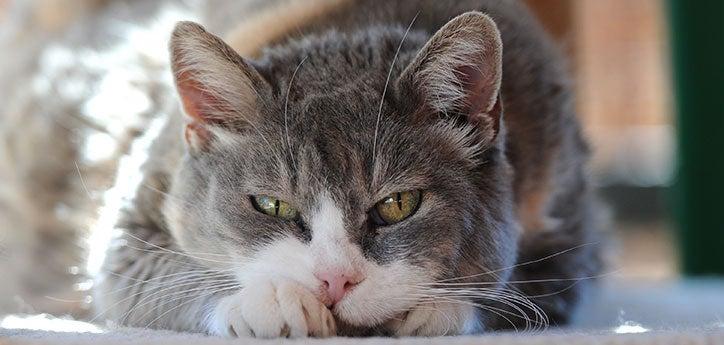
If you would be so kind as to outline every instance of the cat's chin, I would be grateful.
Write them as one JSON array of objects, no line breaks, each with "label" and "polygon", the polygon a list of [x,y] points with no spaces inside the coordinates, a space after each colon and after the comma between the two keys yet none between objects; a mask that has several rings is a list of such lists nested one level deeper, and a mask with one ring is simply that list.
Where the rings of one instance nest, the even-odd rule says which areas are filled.
[{"label": "cat's chin", "polygon": [[409,310],[413,308],[415,304],[408,299],[392,297],[388,298],[380,298],[375,294],[376,289],[369,288],[367,289],[356,289],[332,309],[335,318],[351,328],[369,329],[382,325],[390,320],[405,314]]},{"label": "cat's chin", "polygon": [[383,324],[389,320],[405,313],[401,312],[397,308],[393,309],[383,310],[376,308],[372,308],[368,305],[361,307],[354,306],[349,303],[344,303],[334,307],[333,312],[335,318],[344,324],[352,328],[372,328]]},{"label": "cat's chin", "polygon": [[385,310],[377,309],[371,314],[371,309],[363,307],[359,308],[344,304],[335,307],[333,311],[338,329],[338,335],[351,336],[437,336],[465,334],[472,330],[481,328],[475,315],[475,309],[468,304],[442,301],[411,305],[403,309],[389,308]]},{"label": "cat's chin", "polygon": [[418,267],[410,265],[403,261],[399,261],[384,265],[367,265],[366,270],[366,279],[355,287],[337,304],[332,309],[335,318],[353,327],[372,328],[377,328],[392,319],[412,309],[417,305],[417,300],[409,297],[421,294],[416,287],[433,280],[429,278],[426,272]]}]

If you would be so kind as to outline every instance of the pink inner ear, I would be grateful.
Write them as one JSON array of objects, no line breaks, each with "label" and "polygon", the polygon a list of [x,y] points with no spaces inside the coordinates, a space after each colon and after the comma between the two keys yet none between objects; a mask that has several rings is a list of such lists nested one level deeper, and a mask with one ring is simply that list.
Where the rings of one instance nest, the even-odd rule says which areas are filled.
[{"label": "pink inner ear", "polygon": [[178,77],[177,82],[178,91],[182,102],[183,107],[187,115],[191,117],[194,121],[198,121],[202,123],[209,123],[218,124],[222,122],[215,114],[222,110],[213,108],[219,106],[219,102],[217,98],[213,96],[208,92],[203,90],[200,83],[189,77],[188,73],[183,73]]},{"label": "pink inner ear", "polygon": [[502,106],[500,96],[495,84],[495,80],[490,77],[491,73],[486,76],[484,71],[482,71],[473,66],[463,66],[457,69],[466,93],[465,99],[467,108],[464,110],[468,117],[468,121],[477,126],[490,126],[496,137],[500,127],[500,118],[502,114]]},{"label": "pink inner ear", "polygon": [[466,93],[466,105],[469,107],[466,110],[471,117],[481,113],[489,113],[495,104],[495,98],[497,91],[495,88],[495,83],[484,76],[484,72],[478,69],[474,66],[460,66],[457,70]]},{"label": "pink inner ear", "polygon": [[178,90],[185,113],[191,118],[191,122],[187,124],[184,134],[185,140],[190,146],[196,150],[205,150],[210,142],[213,136],[206,126],[208,124],[220,124],[223,120],[213,115],[217,110],[212,107],[219,104],[216,98],[201,88],[199,83],[191,78],[187,78],[189,74],[185,73],[179,76],[177,83]]}]

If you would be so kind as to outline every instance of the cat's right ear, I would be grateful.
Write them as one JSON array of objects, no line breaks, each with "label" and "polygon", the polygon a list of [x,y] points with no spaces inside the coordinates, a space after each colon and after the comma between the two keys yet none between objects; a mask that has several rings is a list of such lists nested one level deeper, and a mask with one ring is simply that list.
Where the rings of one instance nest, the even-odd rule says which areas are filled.
[{"label": "cat's right ear", "polygon": [[184,110],[189,118],[185,133],[185,137],[190,149],[197,152],[206,150],[215,138],[214,128],[230,131],[244,130],[258,113],[261,100],[270,92],[270,87],[260,74],[230,47],[219,38],[211,34],[198,24],[191,22],[179,22],[174,29],[170,43],[171,64],[175,82]]},{"label": "cat's right ear", "polygon": [[503,111],[500,95],[502,72],[502,41],[496,25],[490,17],[480,12],[468,12],[452,19],[437,31],[403,72],[397,81],[396,88],[404,98],[413,101],[412,116],[436,116],[453,117],[464,121],[477,127],[482,140],[490,142],[497,136]]}]

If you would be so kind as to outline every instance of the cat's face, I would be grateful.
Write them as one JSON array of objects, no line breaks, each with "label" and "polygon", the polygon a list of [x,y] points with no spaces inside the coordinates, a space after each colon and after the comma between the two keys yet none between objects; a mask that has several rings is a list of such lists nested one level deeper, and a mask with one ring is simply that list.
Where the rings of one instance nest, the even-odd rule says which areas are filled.
[{"label": "cat's face", "polygon": [[[477,275],[459,282],[505,280],[505,269],[514,259],[515,232],[511,219],[511,177],[500,148],[498,81],[489,78],[499,78],[499,56],[489,52],[500,42],[475,41],[491,55],[475,66],[461,65],[445,76],[428,69],[452,68],[434,54],[463,54],[445,45],[450,35],[437,35],[416,55],[424,40],[418,35],[409,36],[398,55],[395,50],[405,31],[367,33],[354,36],[331,35],[273,52],[253,65],[241,59],[214,37],[192,24],[181,24],[172,43],[177,84],[190,121],[185,134],[188,152],[172,185],[172,201],[166,204],[166,215],[175,237],[186,251],[205,257],[201,263],[228,271],[247,287],[260,279],[291,278],[315,293],[346,324],[365,328],[378,325],[418,305],[439,280]],[[466,77],[456,85],[444,85],[452,77]],[[393,56],[398,60],[388,77]],[[421,95],[437,95],[433,102]]]}]

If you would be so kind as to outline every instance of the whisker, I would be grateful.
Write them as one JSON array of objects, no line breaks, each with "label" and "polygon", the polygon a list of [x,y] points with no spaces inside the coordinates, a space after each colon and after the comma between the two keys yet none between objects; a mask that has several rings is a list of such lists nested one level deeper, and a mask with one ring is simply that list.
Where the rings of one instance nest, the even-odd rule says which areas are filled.
[{"label": "whisker", "polygon": [[[208,268],[194,261],[182,261],[168,257],[168,252],[156,249],[139,248],[128,244],[129,243],[124,243],[122,247],[142,252],[147,253],[156,257],[160,257],[161,260],[178,264],[183,267],[200,268]],[[230,262],[211,260],[213,259],[206,259],[188,254],[180,253],[176,253],[178,256],[201,260],[218,263],[232,264],[236,263],[232,261]],[[228,255],[219,254],[215,253],[199,253],[199,255],[212,255],[217,256],[228,257]]]},{"label": "whisker", "polygon": [[207,274],[212,277],[217,276],[224,276],[223,270],[218,272],[211,270],[199,270],[194,271],[190,271],[178,272],[175,273],[158,276],[145,280],[123,275],[115,272],[108,271],[107,274],[113,275],[122,278],[135,281],[137,283],[123,288],[119,288],[109,292],[102,295],[105,296],[117,293],[125,290],[131,288],[135,287],[141,284],[147,283],[154,284],[161,284],[161,282],[153,282],[171,278],[169,277],[181,276],[181,278],[188,278],[189,276],[193,277],[202,275]]},{"label": "whisker", "polygon": [[[472,302],[467,302],[471,305],[479,307],[488,310],[494,310],[498,312],[496,314],[502,317],[501,313],[515,317],[525,321],[525,331],[535,331],[547,328],[548,324],[547,318],[541,318],[537,312],[535,319],[530,319],[524,311],[512,302],[501,298],[500,296],[485,296],[486,299],[504,304],[516,310],[516,313],[503,309],[495,307],[490,305]],[[513,322],[513,327],[518,330]],[[509,322],[512,320],[504,318]],[[457,298],[453,298],[453,300],[457,300]],[[531,326],[535,324],[535,328]]]},{"label": "whisker", "polygon": [[196,206],[184,200],[182,200],[174,196],[167,192],[161,190],[152,186],[147,183],[140,183],[141,186],[148,189],[152,191],[160,194],[166,197],[165,201],[174,202],[179,202],[184,204],[190,207],[194,207]]},{"label": "whisker", "polygon": [[[158,293],[174,288],[196,284],[214,276],[192,275],[189,277],[182,276],[164,284],[153,284],[149,290],[143,290],[125,297],[117,301],[107,308],[97,314],[91,321],[92,322],[96,320],[99,317],[107,313],[117,306],[133,298],[145,293],[150,293],[151,296]],[[144,282],[137,282],[135,285],[121,289],[134,288],[140,286]],[[143,298],[136,303],[136,305],[144,300]],[[117,275],[119,275],[112,272],[108,272]],[[130,277],[125,278],[134,279]],[[134,309],[132,308],[129,312]]]},{"label": "whisker", "polygon": [[203,261],[207,261],[211,262],[227,264],[236,264],[236,262],[228,261],[220,261],[199,257],[176,251],[166,248],[160,246],[149,242],[142,239],[134,235],[127,231],[124,231],[124,234],[129,236],[135,239],[140,242],[168,253],[184,256]]},{"label": "whisker", "polygon": [[[195,291],[208,289],[208,286],[204,286],[198,287],[198,285],[205,283],[212,283],[203,278],[197,278],[192,281],[188,281],[181,283],[168,286],[157,286],[147,291],[144,290],[130,296],[129,297],[138,297],[139,295],[149,293],[133,304],[133,305],[124,315],[122,320],[126,320],[134,311],[144,306],[159,300],[173,296]],[[237,284],[235,281],[219,280],[214,282],[214,284]],[[191,287],[191,288],[168,293],[165,293],[181,287]],[[127,296],[125,300],[129,300]]]},{"label": "whisker", "polygon": [[296,75],[299,70],[306,60],[307,60],[308,56],[305,56],[299,63],[294,70],[289,82],[285,98],[284,111],[284,125],[286,140],[287,145],[290,157],[292,161],[292,166],[296,168],[296,164],[291,145],[288,128],[288,106],[289,98],[292,86]]},{"label": "whisker", "polygon": [[518,332],[519,330],[516,325],[513,321],[503,314],[526,320],[526,324],[528,324],[529,320],[527,317],[523,316],[524,314],[519,315],[509,311],[487,305],[476,303],[469,301],[465,301],[454,298],[442,298],[450,303],[454,303],[467,305],[483,309],[491,312],[499,316],[509,322],[515,331]]},{"label": "whisker", "polygon": [[572,288],[582,282],[583,281],[576,281],[566,287],[556,291],[550,293],[535,295],[529,296],[529,298],[541,298],[553,296],[564,292]]},{"label": "whisker", "polygon": [[[526,330],[535,330],[547,328],[547,319],[540,319],[536,317],[537,320],[531,320],[523,310],[507,301],[499,301],[499,297],[495,296],[476,296],[506,304],[517,310],[518,314],[512,312],[504,309],[497,308],[493,306],[478,303],[468,300],[462,300],[459,298],[468,298],[471,296],[452,296],[428,295],[424,295],[422,299],[418,298],[396,298],[396,300],[402,300],[411,301],[417,304],[417,305],[422,304],[439,303],[438,300],[443,300],[447,302],[472,306],[486,310],[499,316],[508,322],[515,331],[519,331],[515,323],[507,317],[501,313],[516,317],[526,321]],[[530,327],[532,323],[536,324],[535,328]]]},{"label": "whisker", "polygon": [[[476,288],[472,289],[456,288],[452,289],[446,288],[429,288],[420,293],[412,294],[410,296],[416,296],[423,302],[428,302],[443,298],[452,298],[454,299],[465,298],[467,303],[475,303],[468,300],[469,298],[489,300],[504,304],[518,312],[526,322],[526,330],[536,330],[544,326],[547,327],[549,321],[547,316],[543,310],[526,296],[514,290],[506,290],[487,288]],[[518,306],[520,305],[532,311],[535,317],[535,320],[528,318],[526,313]],[[531,328],[531,322],[536,324],[536,328]],[[490,308],[496,308],[492,306],[486,306]]]},{"label": "whisker", "polygon": [[151,249],[141,248],[130,245],[128,243],[124,243],[123,246],[124,248],[146,253],[142,255],[147,255],[155,257],[167,262],[177,264],[183,267],[201,268],[205,267],[200,264],[192,261],[182,261],[171,258],[168,257],[169,253],[162,251]]},{"label": "whisker", "polygon": [[[518,331],[516,324],[511,320],[507,317],[499,313],[498,311],[504,312],[508,314],[512,314],[514,316],[519,317],[521,316],[514,313],[497,308],[485,305],[478,304],[473,302],[460,300],[452,298],[439,298],[445,300],[450,303],[453,303],[474,306],[486,310],[499,316],[505,320],[510,323],[510,324],[517,333]],[[429,301],[427,302],[421,302],[424,303],[436,303],[433,301]]]},{"label": "whisker", "polygon": [[212,295],[218,293],[235,289],[237,287],[227,287],[225,288],[217,289],[208,293],[200,295],[180,304],[177,306],[163,313],[156,318],[147,324],[151,325],[153,324],[166,315],[182,306],[195,301],[201,298],[207,297]]},{"label": "whisker", "polygon": [[[221,289],[224,291],[240,288],[237,282],[228,282],[218,281],[211,285],[198,287],[196,288],[178,291],[163,295],[162,297],[152,299],[140,304],[135,305],[127,314],[124,318],[128,318],[133,311],[141,308],[146,305],[151,304],[163,299],[160,303],[153,308],[151,308],[143,314],[138,317],[143,320],[148,314],[153,312],[154,310],[190,296],[187,294],[202,291],[209,291],[209,294],[200,294],[203,295],[210,295],[217,292]],[[153,323],[152,320],[149,325]]]},{"label": "whisker", "polygon": [[82,187],[85,192],[90,200],[94,199],[90,191],[87,186],[85,181],[81,173],[81,171],[77,162],[78,161],[74,161],[74,162],[79,179]]},{"label": "whisker", "polygon": [[[458,298],[469,298],[473,297],[478,298],[482,298],[499,302],[508,306],[516,310],[521,316],[521,318],[526,320],[526,329],[530,328],[529,327],[529,322],[527,317],[522,316],[527,314],[518,306],[514,303],[516,302],[520,303],[530,308],[527,303],[523,303],[522,301],[513,299],[513,302],[507,296],[500,294],[487,293],[485,294],[480,293],[474,294],[454,294],[450,293],[448,294],[439,294],[438,298],[445,299],[453,299],[458,300]],[[479,306],[481,305],[472,301],[464,301],[472,305]]]},{"label": "whisker", "polygon": [[473,282],[465,283],[467,282],[447,283],[439,283],[435,282],[431,283],[422,283],[418,285],[422,287],[427,286],[476,286],[483,285],[483,286],[504,284],[522,284],[535,283],[558,282],[589,280],[597,279],[616,274],[621,270],[616,270],[592,276],[581,277],[575,278],[554,278],[542,279],[520,280],[496,282]]},{"label": "whisker", "polygon": [[383,90],[380,103],[375,126],[375,131],[373,141],[373,147],[372,158],[373,166],[376,159],[376,147],[380,121],[385,98],[394,67],[397,60],[403,44],[411,29],[416,20],[420,13],[419,10],[408,26],[398,46],[389,69],[386,80]]},{"label": "whisker", "polygon": [[517,264],[507,267],[485,272],[466,276],[444,279],[437,282],[443,282],[459,280],[472,278],[487,275],[496,273],[512,269],[519,267],[537,263],[556,257],[581,248],[586,246],[599,244],[600,240],[595,242],[591,242],[578,245],[572,247],[541,258]]}]

